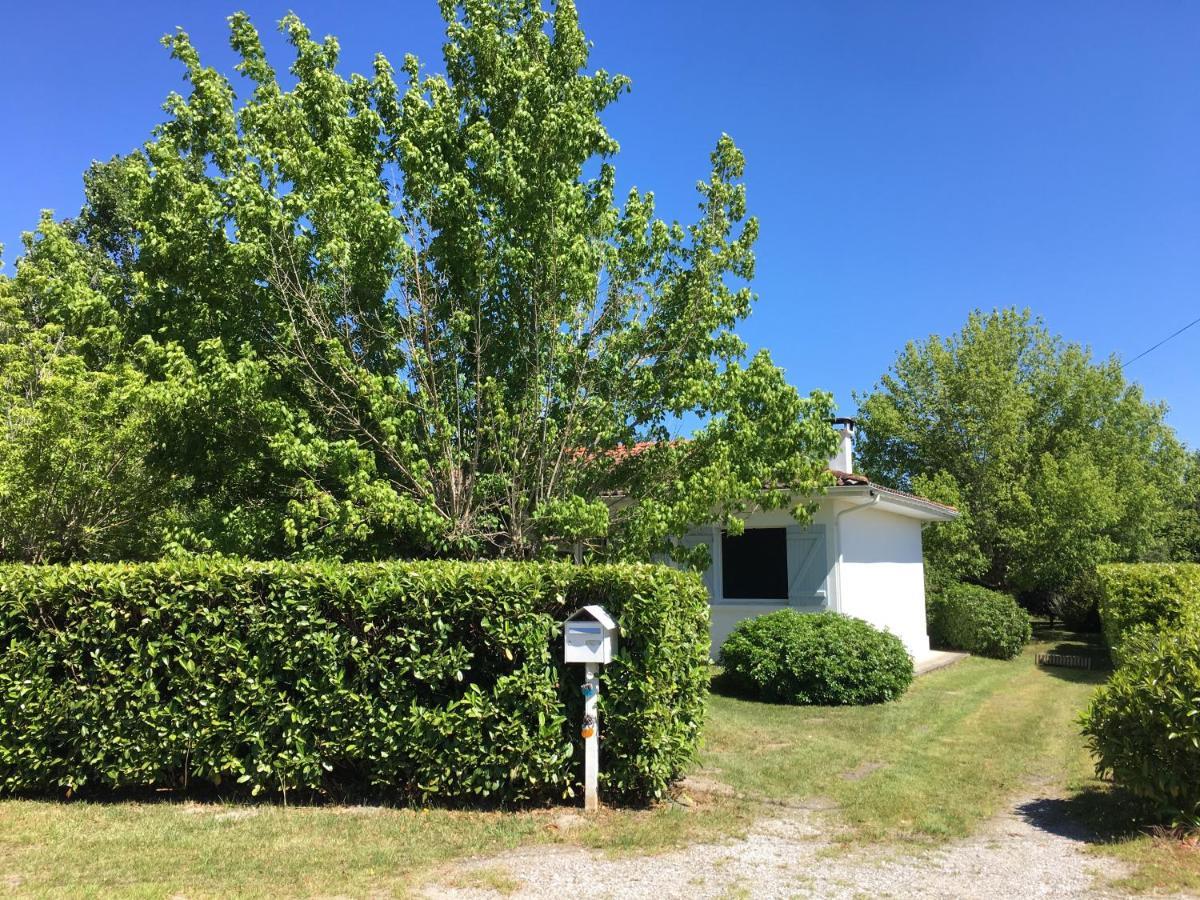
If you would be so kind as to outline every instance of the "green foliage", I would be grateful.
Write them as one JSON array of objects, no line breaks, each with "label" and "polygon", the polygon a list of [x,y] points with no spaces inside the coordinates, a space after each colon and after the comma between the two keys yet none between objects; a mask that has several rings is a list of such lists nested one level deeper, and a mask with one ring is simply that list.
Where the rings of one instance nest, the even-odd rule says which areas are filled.
[{"label": "green foliage", "polygon": [[555,542],[572,544],[589,542],[602,538],[608,531],[610,516],[608,505],[599,499],[588,501],[578,495],[565,499],[547,500],[534,511],[533,520],[543,540],[550,546]]},{"label": "green foliage", "polygon": [[[158,399],[157,391],[132,365],[115,363],[98,369],[89,365],[88,356],[98,342],[69,336],[60,325],[34,326],[25,317],[6,283],[0,278],[0,559],[32,562],[79,557],[106,559],[154,554],[174,486],[170,478],[159,478],[143,464],[154,448],[150,424]],[[73,276],[63,271],[59,287]]]},{"label": "green foliage", "polygon": [[955,507],[960,513],[955,520],[939,524],[922,532],[922,548],[924,556],[927,594],[932,594],[967,577],[979,577],[987,567],[987,562],[974,538],[973,519],[959,487],[947,472],[939,472],[932,476],[918,475],[912,479],[911,490],[919,496]]},{"label": "green foliage", "polygon": [[[79,343],[78,353],[92,372],[136,370],[159,394],[138,428],[143,468],[175,483],[170,514],[156,537],[128,535],[140,556],[158,548],[245,555],[372,559],[400,555],[541,558],[576,542],[614,558],[641,559],[672,551],[694,522],[790,504],[793,491],[817,492],[833,445],[828,394],[801,397],[764,352],[749,359],[735,329],[751,310],[757,221],[747,212],[743,156],[727,135],[717,139],[692,223],[656,218],[653,193],[616,194],[616,144],[600,117],[628,88],[627,79],[594,68],[571,0],[441,2],[446,24],[443,76],[406,55],[400,73],[381,55],[369,75],[341,75],[337,39],[316,40],[293,14],[279,22],[293,53],[282,83],[246,15],[230,17],[230,38],[243,86],[203,64],[185,32],[163,40],[184,71],[185,89],[166,98],[167,118],[140,151],[89,169],[84,210],[70,224],[43,223],[6,286],[33,328],[52,326]],[[690,441],[669,441],[680,419],[700,422]],[[47,548],[45,559],[88,558],[88,551]],[[603,511],[597,498],[616,492],[628,500]],[[640,441],[656,442],[642,454],[612,453]]]},{"label": "green foliage", "polygon": [[1115,660],[1121,662],[1125,642],[1136,632],[1176,626],[1191,613],[1200,614],[1200,564],[1113,564],[1098,567],[1097,573],[1100,589],[1099,609],[1104,634]]},{"label": "green foliage", "polygon": [[703,716],[708,654],[708,597],[697,575],[649,565],[579,567],[558,563],[271,563],[200,559],[146,564],[89,564],[66,567],[0,566],[0,716],[0,790],[13,791],[187,784],[203,780],[260,791],[371,792],[410,801],[547,802],[569,795],[581,779],[579,670],[563,666],[560,621],[582,604],[602,603],[622,627],[619,656],[602,671],[602,789],[610,800],[636,802],[660,796],[695,755]]},{"label": "green foliage", "polygon": [[942,495],[953,486],[968,540],[950,530],[935,529],[928,548],[931,570],[1005,589],[1036,602],[1070,591],[1097,563],[1162,558],[1167,552],[1186,455],[1164,420],[1165,407],[1146,402],[1139,386],[1125,382],[1118,359],[1096,363],[1086,348],[1058,339],[1028,313],[1006,310],[973,314],[959,333],[908,344],[871,394],[859,398],[861,437],[857,448],[864,470],[881,483],[904,489],[930,488]]},{"label": "green foliage", "polygon": [[1126,641],[1122,665],[1094,697],[1081,722],[1096,761],[1098,775],[1111,775],[1117,783],[1152,801],[1164,817],[1192,827],[1200,826],[1200,627],[1200,615],[1193,613],[1184,615],[1184,622],[1158,631],[1145,630],[1135,639]]},{"label": "green foliage", "polygon": [[1169,523],[1166,537],[1168,544],[1167,558],[1172,560],[1200,562],[1200,450],[1191,452],[1187,458],[1183,476],[1174,495],[1175,500],[1173,514]]},{"label": "green foliage", "polygon": [[1099,612],[1100,585],[1095,570],[1083,574],[1066,590],[1048,595],[1045,610],[1053,620],[1061,621],[1067,628],[1078,632],[1097,633],[1101,631]]},{"label": "green foliage", "polygon": [[900,639],[890,633],[882,632],[863,621],[834,613],[808,614],[786,609],[740,622],[722,645],[721,658],[728,684],[736,690],[766,701],[794,704],[831,705],[857,705],[884,702],[898,698],[906,691],[914,676],[913,663]]},{"label": "green foliage", "polygon": [[930,639],[937,646],[961,650],[974,654],[999,659],[1013,659],[1032,638],[1031,617],[1020,607],[1012,596],[976,585],[958,583],[946,586],[928,597],[927,612]]}]

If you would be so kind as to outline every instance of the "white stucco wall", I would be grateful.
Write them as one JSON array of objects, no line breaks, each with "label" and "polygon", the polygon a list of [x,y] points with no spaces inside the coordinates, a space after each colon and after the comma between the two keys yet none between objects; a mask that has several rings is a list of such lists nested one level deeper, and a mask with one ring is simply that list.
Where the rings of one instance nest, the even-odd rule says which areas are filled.
[{"label": "white stucco wall", "polygon": [[[855,505],[825,497],[815,515],[812,524],[824,527],[825,547],[823,597],[811,599],[801,606],[778,601],[725,600],[721,595],[722,567],[719,527],[708,526],[694,530],[688,541],[708,543],[714,564],[705,576],[712,600],[711,615],[712,654],[716,657],[723,642],[739,621],[791,606],[806,611],[833,610],[860,618],[900,636],[912,656],[918,660],[930,653],[926,630],[921,521],[875,508],[854,510],[837,521],[836,514]],[[786,511],[751,514],[746,519],[746,527],[786,527],[795,523]]]},{"label": "white stucco wall", "polygon": [[913,657],[919,659],[930,654],[926,623],[921,521],[872,508],[856,510],[842,517],[839,528],[841,545],[840,591],[840,612],[865,620],[900,637]]}]

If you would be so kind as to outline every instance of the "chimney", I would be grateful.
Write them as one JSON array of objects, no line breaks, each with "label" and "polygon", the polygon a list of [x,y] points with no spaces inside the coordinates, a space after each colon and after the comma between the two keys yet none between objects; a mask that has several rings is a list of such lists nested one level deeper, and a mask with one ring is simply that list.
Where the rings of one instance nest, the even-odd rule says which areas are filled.
[{"label": "chimney", "polygon": [[838,432],[840,440],[838,452],[830,461],[829,466],[832,470],[849,474],[853,474],[853,447],[855,419],[846,417],[832,419],[832,423],[835,428],[840,427]]}]

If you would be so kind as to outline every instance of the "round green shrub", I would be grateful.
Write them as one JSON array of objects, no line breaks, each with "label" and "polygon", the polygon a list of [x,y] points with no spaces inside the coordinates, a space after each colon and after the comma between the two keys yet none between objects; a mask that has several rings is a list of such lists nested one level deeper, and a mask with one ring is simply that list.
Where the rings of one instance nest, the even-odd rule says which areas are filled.
[{"label": "round green shrub", "polygon": [[1019,654],[1032,635],[1031,619],[1012,596],[978,586],[960,583],[949,586],[930,597],[927,608],[930,637],[933,645],[961,650],[978,655],[1000,659],[1011,659]]},{"label": "round green shrub", "polygon": [[1096,759],[1100,776],[1111,775],[1114,781],[1155,804],[1161,814],[1179,824],[1200,825],[1200,617],[1192,617],[1190,623],[1157,632],[1144,630],[1125,642],[1123,664],[1094,697],[1082,720],[1083,732]]},{"label": "round green shrub", "polygon": [[900,697],[914,678],[913,663],[899,637],[878,630],[863,621],[834,613],[807,614],[787,609],[740,622],[723,644],[721,655],[727,684],[739,692],[766,701],[808,705],[857,705],[884,702]]}]

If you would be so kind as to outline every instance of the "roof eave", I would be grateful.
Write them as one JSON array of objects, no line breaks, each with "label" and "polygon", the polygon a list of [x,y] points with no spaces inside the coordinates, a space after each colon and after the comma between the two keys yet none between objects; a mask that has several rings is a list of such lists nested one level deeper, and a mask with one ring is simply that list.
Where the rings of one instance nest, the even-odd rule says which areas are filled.
[{"label": "roof eave", "polygon": [[888,511],[929,522],[948,522],[958,518],[959,512],[952,507],[874,484],[835,486],[828,488],[825,495],[834,498],[865,497],[878,496],[880,506],[888,509]]}]

